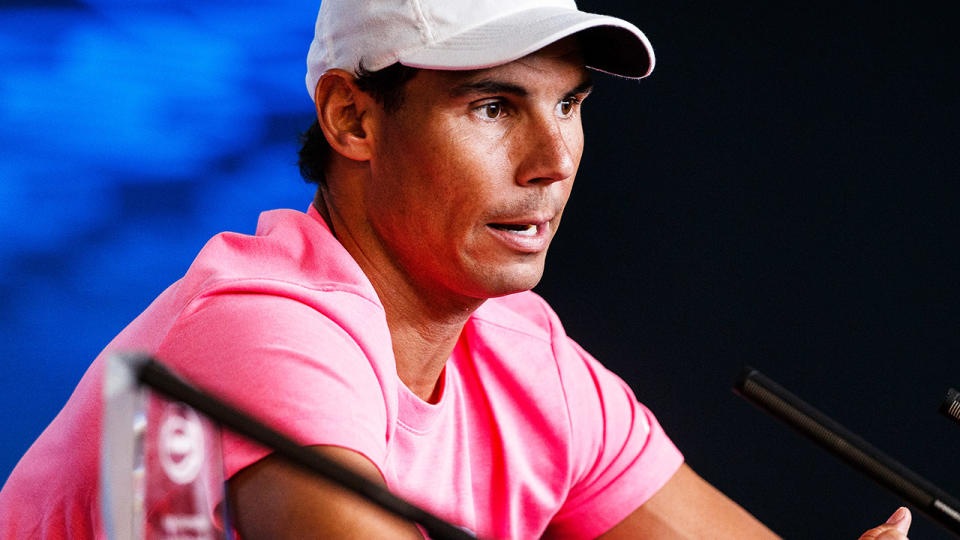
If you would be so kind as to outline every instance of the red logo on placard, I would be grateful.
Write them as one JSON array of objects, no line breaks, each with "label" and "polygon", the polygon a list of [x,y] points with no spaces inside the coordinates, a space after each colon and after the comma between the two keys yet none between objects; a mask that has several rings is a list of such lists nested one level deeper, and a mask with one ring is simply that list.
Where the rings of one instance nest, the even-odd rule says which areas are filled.
[{"label": "red logo on placard", "polygon": [[204,442],[202,425],[199,418],[195,412],[186,407],[170,404],[165,411],[159,434],[159,459],[163,470],[170,480],[178,484],[187,484],[195,480],[201,470],[204,456]]}]

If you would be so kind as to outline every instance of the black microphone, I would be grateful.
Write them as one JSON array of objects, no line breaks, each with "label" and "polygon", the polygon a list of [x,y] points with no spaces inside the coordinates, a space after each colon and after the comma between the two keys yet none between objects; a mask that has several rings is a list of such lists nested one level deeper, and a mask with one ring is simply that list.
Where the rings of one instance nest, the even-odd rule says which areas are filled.
[{"label": "black microphone", "polygon": [[745,367],[738,378],[733,389],[736,393],[788,425],[906,501],[925,513],[933,520],[954,533],[960,535],[960,503],[925,479],[888,456],[826,415],[805,402],[753,368]]},{"label": "black microphone", "polygon": [[960,424],[960,392],[953,388],[948,388],[946,399],[945,399],[939,410],[943,414],[954,421]]}]

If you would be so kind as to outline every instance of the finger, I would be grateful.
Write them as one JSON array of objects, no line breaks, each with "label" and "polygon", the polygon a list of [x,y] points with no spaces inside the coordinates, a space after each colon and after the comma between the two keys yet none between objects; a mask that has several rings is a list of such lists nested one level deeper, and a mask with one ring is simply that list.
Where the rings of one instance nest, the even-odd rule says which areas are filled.
[{"label": "finger", "polygon": [[893,513],[885,524],[894,525],[896,530],[906,535],[908,533],[912,520],[912,516],[909,510],[905,507],[900,507]]},{"label": "finger", "polygon": [[901,507],[883,524],[867,531],[860,537],[860,540],[907,540],[907,533],[912,520],[912,517],[908,509]]}]

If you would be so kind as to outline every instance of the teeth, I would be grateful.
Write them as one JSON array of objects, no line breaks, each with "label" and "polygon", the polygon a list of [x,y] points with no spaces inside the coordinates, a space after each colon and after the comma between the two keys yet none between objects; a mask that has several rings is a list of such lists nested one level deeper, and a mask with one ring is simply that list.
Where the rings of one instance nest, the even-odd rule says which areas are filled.
[{"label": "teeth", "polygon": [[535,236],[537,232],[537,226],[533,224],[530,224],[526,226],[526,228],[521,230],[517,230],[516,233],[517,234],[525,236]]},{"label": "teeth", "polygon": [[526,236],[536,236],[539,227],[535,224],[493,224],[492,226],[498,229],[515,234]]}]

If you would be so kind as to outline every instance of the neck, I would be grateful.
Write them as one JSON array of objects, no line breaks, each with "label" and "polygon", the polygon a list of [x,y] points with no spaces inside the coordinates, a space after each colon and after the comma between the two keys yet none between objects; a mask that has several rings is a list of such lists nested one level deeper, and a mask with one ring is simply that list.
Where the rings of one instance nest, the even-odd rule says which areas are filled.
[{"label": "neck", "polygon": [[336,210],[336,205],[328,204],[330,195],[319,188],[313,204],[327,223],[334,235],[354,258],[372,284],[384,308],[392,342],[398,376],[411,391],[426,402],[436,402],[440,396],[440,377],[470,315],[484,302],[481,298],[447,298],[418,284],[415,278],[406,273],[397,271],[384,254],[366,251],[355,239],[342,216]]},{"label": "neck", "polygon": [[473,309],[452,313],[441,314],[427,306],[414,304],[390,293],[391,288],[381,289],[374,281],[374,286],[384,305],[399,377],[410,390],[425,401],[436,402],[439,398],[440,378],[446,363],[458,341],[464,326]]}]

